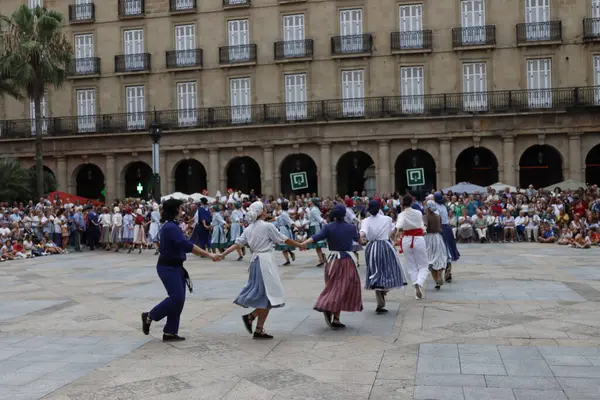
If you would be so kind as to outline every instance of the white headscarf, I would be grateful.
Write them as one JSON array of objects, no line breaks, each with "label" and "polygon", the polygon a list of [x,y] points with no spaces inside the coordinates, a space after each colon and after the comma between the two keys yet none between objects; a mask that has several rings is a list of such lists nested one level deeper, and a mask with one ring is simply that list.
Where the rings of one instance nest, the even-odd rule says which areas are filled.
[{"label": "white headscarf", "polygon": [[152,204],[152,208],[154,211],[158,211],[159,209],[159,204],[155,203]]},{"label": "white headscarf", "polygon": [[119,207],[114,207],[114,213],[119,213],[120,211]]},{"label": "white headscarf", "polygon": [[250,223],[252,223],[256,221],[258,217],[262,214],[264,207],[263,203],[259,201],[256,201],[250,205],[247,212],[246,213],[245,219]]}]

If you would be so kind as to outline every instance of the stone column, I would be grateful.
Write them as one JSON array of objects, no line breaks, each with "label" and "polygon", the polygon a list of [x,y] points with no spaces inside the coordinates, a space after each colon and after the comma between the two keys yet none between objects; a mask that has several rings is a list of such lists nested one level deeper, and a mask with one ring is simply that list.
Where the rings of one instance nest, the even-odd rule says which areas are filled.
[{"label": "stone column", "polygon": [[208,184],[208,188],[209,196],[214,196],[219,189],[220,179],[219,168],[219,153],[218,149],[209,149],[209,163]]},{"label": "stone column", "polygon": [[160,186],[161,196],[165,196],[171,193],[170,191],[169,182],[171,178],[170,173],[167,169],[167,154],[165,151],[161,151],[159,155],[159,159],[160,177],[161,181]]},{"label": "stone column", "polygon": [[451,149],[451,144],[450,139],[442,138],[440,141],[440,180],[438,184],[439,190],[447,187],[452,186],[452,174]]},{"label": "stone column", "polygon": [[[70,183],[68,177],[66,160],[64,156],[58,156],[56,160],[57,170],[57,182],[58,190],[66,192],[69,192],[69,185]],[[75,192],[71,194],[76,194]]]},{"label": "stone column", "polygon": [[105,190],[106,194],[105,199],[106,204],[111,204],[116,198],[120,197],[121,193],[117,193],[117,189],[115,167],[115,154],[106,154],[106,163],[105,168],[106,172],[105,181]]},{"label": "stone column", "polygon": [[264,165],[262,173],[262,194],[267,195],[272,195],[277,197],[278,193],[274,193],[274,155],[272,146],[264,146],[263,149],[263,155]]},{"label": "stone column", "polygon": [[335,189],[332,184],[331,152],[330,143],[321,143],[320,177],[320,182],[318,190],[318,195],[322,197],[332,197],[335,193]]},{"label": "stone column", "polygon": [[503,137],[503,172],[502,183],[514,186],[519,186],[516,175],[515,156],[514,136],[510,135]]},{"label": "stone column", "polygon": [[378,157],[379,159],[377,164],[378,168],[379,174],[377,182],[377,190],[380,195],[387,194],[391,193],[390,166],[390,156],[389,141],[385,140],[379,140],[378,143]]},{"label": "stone column", "polygon": [[580,133],[573,133],[569,135],[569,178],[582,183],[583,178],[582,177],[583,168],[582,164],[581,147],[581,137]]}]

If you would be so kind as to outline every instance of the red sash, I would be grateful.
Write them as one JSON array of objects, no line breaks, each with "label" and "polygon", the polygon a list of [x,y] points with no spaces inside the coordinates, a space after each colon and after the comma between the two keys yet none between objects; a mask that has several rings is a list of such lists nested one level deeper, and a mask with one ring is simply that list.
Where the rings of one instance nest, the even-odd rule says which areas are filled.
[{"label": "red sash", "polygon": [[426,234],[425,233],[423,229],[410,229],[412,230],[407,230],[403,231],[402,237],[400,238],[399,245],[399,249],[400,247],[399,253],[402,254],[403,252],[403,248],[402,239],[405,237],[412,237],[410,248],[414,248],[414,238],[417,237],[422,237]]}]

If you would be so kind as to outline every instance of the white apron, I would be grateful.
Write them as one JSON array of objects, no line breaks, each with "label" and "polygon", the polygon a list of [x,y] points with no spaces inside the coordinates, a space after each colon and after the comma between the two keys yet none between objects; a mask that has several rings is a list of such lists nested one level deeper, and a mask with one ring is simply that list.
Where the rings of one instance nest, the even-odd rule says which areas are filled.
[{"label": "white apron", "polygon": [[267,251],[269,252],[254,253],[251,258],[250,263],[252,263],[256,257],[260,260],[260,267],[265,287],[266,294],[272,307],[284,304],[284,289],[280,277],[278,264],[276,262],[273,251]]}]

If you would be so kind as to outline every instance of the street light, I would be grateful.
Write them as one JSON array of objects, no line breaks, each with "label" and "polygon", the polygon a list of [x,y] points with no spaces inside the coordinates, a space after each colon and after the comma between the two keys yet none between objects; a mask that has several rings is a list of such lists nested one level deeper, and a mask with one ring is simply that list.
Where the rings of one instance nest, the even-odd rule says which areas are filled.
[{"label": "street light", "polygon": [[155,121],[150,125],[150,129],[149,133],[152,140],[152,153],[153,185],[153,197],[154,201],[159,202],[161,198],[160,181],[160,141],[162,133],[161,126],[156,121],[156,115],[155,117]]}]

